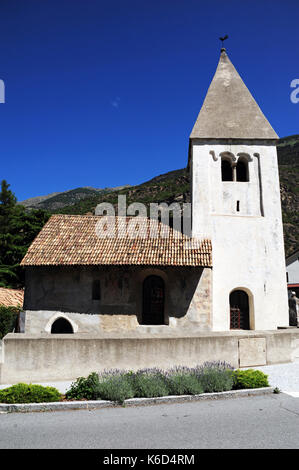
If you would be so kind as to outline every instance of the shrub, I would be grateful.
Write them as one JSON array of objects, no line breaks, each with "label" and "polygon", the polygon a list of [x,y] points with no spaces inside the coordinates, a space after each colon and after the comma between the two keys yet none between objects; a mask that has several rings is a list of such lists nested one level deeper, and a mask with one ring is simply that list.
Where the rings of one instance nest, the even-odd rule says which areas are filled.
[{"label": "shrub", "polygon": [[19,308],[15,307],[5,307],[7,306],[0,305],[0,339],[1,339],[8,333],[12,332],[15,327],[18,314],[20,310]]},{"label": "shrub", "polygon": [[87,378],[79,377],[76,381],[72,383],[70,389],[66,392],[65,397],[68,399],[72,399],[79,400],[81,399],[96,400],[98,395],[99,381],[99,377],[97,373],[93,372]]},{"label": "shrub", "polygon": [[238,370],[233,371],[233,389],[245,389],[265,387],[269,386],[268,380],[268,376],[262,372],[258,370],[249,369],[247,370]]},{"label": "shrub", "polygon": [[39,385],[19,383],[19,384],[0,390],[0,403],[31,403],[50,402],[61,401],[61,394],[56,388],[52,387],[47,387]]},{"label": "shrub", "polygon": [[90,374],[87,378],[80,377],[77,381],[72,384],[70,389],[66,394],[66,399],[101,399],[114,401],[122,404],[126,399],[136,397],[149,397],[165,396],[171,394],[175,395],[192,394],[192,395],[210,392],[218,392],[232,390],[234,382],[233,367],[225,362],[207,362],[202,365],[194,368],[182,367],[176,367],[168,371],[163,371],[155,368],[149,369],[141,369],[136,372],[113,369],[104,371],[99,375],[95,373]]},{"label": "shrub", "polygon": [[219,392],[231,390],[233,386],[233,368],[228,364],[224,362],[207,362],[200,366],[195,369],[195,373],[199,380],[205,393]]},{"label": "shrub", "polygon": [[134,390],[132,381],[127,373],[122,373],[118,375],[104,376],[100,377],[99,384],[97,388],[97,399],[110,400],[122,404],[126,399],[134,397]]},{"label": "shrub", "polygon": [[82,399],[93,400],[101,399],[114,401],[122,403],[127,398],[132,398],[134,394],[131,382],[127,373],[122,371],[114,370],[109,371],[105,371],[100,375],[95,372],[91,373],[87,378],[79,377],[76,381],[72,383],[70,388],[65,395],[66,399],[71,400],[73,399],[78,400]]},{"label": "shrub", "polygon": [[133,372],[131,375],[131,382],[133,386],[134,392],[134,397],[148,397],[148,398],[168,395],[169,391],[165,377],[162,371],[160,371],[157,369],[143,369],[145,370],[140,370],[134,374]]},{"label": "shrub", "polygon": [[170,371],[167,378],[168,386],[170,394],[175,395],[180,395],[189,394],[194,395],[203,393],[203,387],[201,383],[193,371],[190,368],[190,371],[180,370],[180,368],[177,368]]}]

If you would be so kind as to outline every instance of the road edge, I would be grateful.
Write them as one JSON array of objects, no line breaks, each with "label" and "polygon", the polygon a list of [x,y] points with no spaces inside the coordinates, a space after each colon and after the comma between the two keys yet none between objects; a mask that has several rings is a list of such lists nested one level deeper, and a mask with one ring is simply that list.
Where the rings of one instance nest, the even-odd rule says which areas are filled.
[{"label": "road edge", "polygon": [[90,410],[113,407],[120,407],[141,406],[158,404],[177,403],[191,401],[213,400],[244,397],[253,396],[266,395],[274,393],[274,387],[262,387],[264,388],[250,389],[234,390],[222,392],[208,393],[197,395],[181,395],[147,398],[134,398],[125,400],[123,404],[121,405],[111,401],[102,400],[80,401],[68,401],[41,403],[15,404],[0,404],[0,413],[25,412],[61,411],[64,410],[79,410],[81,409]]}]

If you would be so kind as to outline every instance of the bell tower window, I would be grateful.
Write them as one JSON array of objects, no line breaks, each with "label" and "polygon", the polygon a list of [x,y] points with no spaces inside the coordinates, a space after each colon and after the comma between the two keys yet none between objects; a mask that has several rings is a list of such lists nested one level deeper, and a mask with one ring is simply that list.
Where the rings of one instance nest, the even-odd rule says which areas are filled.
[{"label": "bell tower window", "polygon": [[222,158],[221,163],[221,169],[222,181],[233,181],[233,171],[231,163],[228,159]]},{"label": "bell tower window", "polygon": [[[253,160],[250,155],[243,153],[238,153],[238,160],[235,155],[230,152],[220,152],[221,160],[221,177],[222,181],[245,182],[249,182],[249,175],[248,162]],[[212,154],[214,161],[218,161],[214,151],[209,153]]]},{"label": "bell tower window", "polygon": [[247,182],[249,181],[248,174],[248,162],[244,160],[239,158],[236,167],[236,180],[239,182]]}]

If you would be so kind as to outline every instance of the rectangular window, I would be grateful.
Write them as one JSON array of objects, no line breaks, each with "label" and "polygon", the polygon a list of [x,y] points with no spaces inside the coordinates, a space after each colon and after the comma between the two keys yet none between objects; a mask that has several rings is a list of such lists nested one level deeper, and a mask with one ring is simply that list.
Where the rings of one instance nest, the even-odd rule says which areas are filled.
[{"label": "rectangular window", "polygon": [[100,280],[93,280],[92,287],[92,300],[101,300],[101,291]]}]

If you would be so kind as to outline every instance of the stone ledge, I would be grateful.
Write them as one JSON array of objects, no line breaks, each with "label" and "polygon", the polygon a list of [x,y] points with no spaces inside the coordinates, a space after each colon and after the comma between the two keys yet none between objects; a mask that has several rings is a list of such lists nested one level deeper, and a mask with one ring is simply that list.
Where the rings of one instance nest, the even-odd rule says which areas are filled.
[{"label": "stone ledge", "polygon": [[59,334],[41,333],[37,334],[23,333],[9,333],[1,340],[4,342],[13,341],[24,342],[30,340],[44,340],[48,341],[57,340],[70,340],[68,341],[80,340],[84,341],[89,340],[107,340],[114,339],[129,340],[134,339],[139,340],[150,339],[167,339],[212,338],[225,338],[229,337],[236,338],[242,338],[276,336],[281,336],[285,335],[298,334],[299,327],[279,327],[274,330],[236,330],[220,331],[200,330],[187,328],[183,328],[178,331],[173,328],[166,325],[152,326],[139,325],[137,330],[130,331],[114,332],[103,331],[100,333],[85,333],[63,334]]},{"label": "stone ledge", "polygon": [[104,400],[80,401],[55,402],[45,403],[15,404],[0,404],[0,413],[23,412],[37,412],[54,411],[75,410],[84,409],[89,410],[122,406],[141,406],[168,403],[176,403],[190,401],[215,400],[220,399],[238,398],[248,396],[254,396],[272,394],[274,390],[273,387],[263,387],[265,388],[251,389],[233,390],[224,392],[208,393],[197,395],[189,395],[169,396],[150,398],[135,398],[125,400],[124,405],[118,405],[113,402]]}]

